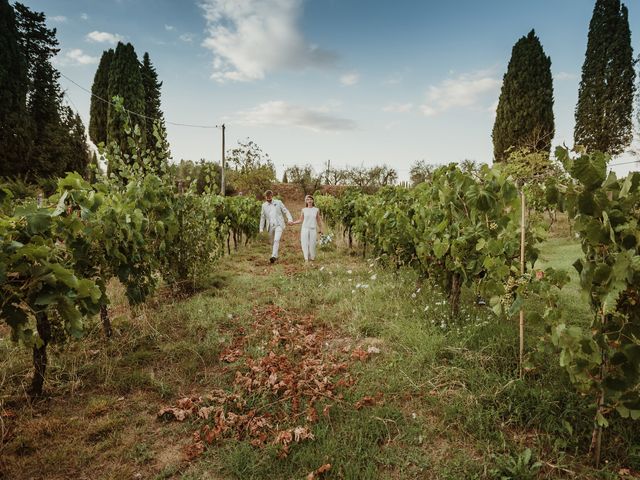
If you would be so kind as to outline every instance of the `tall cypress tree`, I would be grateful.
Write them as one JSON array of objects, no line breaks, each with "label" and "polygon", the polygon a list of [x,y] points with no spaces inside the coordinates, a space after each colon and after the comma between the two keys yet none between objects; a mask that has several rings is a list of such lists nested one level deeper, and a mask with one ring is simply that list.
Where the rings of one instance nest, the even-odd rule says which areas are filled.
[{"label": "tall cypress tree", "polygon": [[533,151],[543,151],[549,153],[555,130],[553,110],[553,84],[551,72],[551,60],[545,53],[539,40],[533,29],[529,34],[519,39],[514,46],[506,74],[504,76],[492,134],[495,161],[499,162],[508,158],[508,149],[525,147]]},{"label": "tall cypress tree", "polygon": [[24,158],[21,172],[34,177],[49,177],[61,175],[70,170],[83,170],[90,159],[87,152],[73,146],[85,141],[83,134],[81,140],[78,134],[78,123],[82,121],[61,103],[63,95],[59,83],[60,73],[52,66],[52,59],[59,52],[55,29],[47,29],[45,13],[33,11],[17,2],[15,8],[20,48],[27,61],[28,92],[26,105],[29,121],[31,140],[29,152]]},{"label": "tall cypress tree", "polygon": [[161,92],[162,82],[158,81],[158,75],[150,59],[149,55],[146,51],[143,57],[143,62],[141,66],[141,73],[145,94],[145,114],[147,118],[146,127],[146,134],[147,142],[151,145],[155,145],[156,141],[153,134],[154,124],[158,124],[163,132],[165,127],[163,114],[161,110]]},{"label": "tall cypress tree", "polygon": [[45,14],[33,11],[21,3],[15,3],[15,8],[21,48],[27,62],[28,89],[27,108],[30,121],[33,144],[29,154],[25,158],[23,172],[38,177],[47,177],[59,173],[64,167],[65,160],[63,155],[66,134],[61,128],[62,93],[59,84],[59,73],[50,62],[59,51],[56,30],[47,28]]},{"label": "tall cypress tree", "polygon": [[21,3],[16,3],[15,7],[17,15],[21,46],[28,63],[28,70],[29,90],[27,106],[34,125],[36,138],[47,125],[59,123],[59,112],[61,104],[61,91],[58,83],[60,75],[51,64],[51,60],[59,51],[56,30],[47,28],[45,14],[33,11]]},{"label": "tall cypress tree", "polygon": [[615,154],[621,153],[632,141],[632,120],[633,100],[635,89],[635,75],[627,8],[618,0],[596,0],[589,28],[588,41],[575,115],[576,122],[574,136],[575,143],[589,149]]},{"label": "tall cypress tree", "polygon": [[108,113],[109,87],[109,79],[111,63],[115,52],[112,48],[103,52],[98,68],[95,74],[91,91],[92,95],[90,108],[89,136],[96,145],[102,142],[106,144],[107,140],[107,123]]},{"label": "tall cypress tree", "polygon": [[80,173],[84,178],[88,178],[88,167],[92,160],[92,157],[89,150],[86,137],[86,130],[81,118],[77,112],[72,111],[69,107],[65,107],[63,111],[64,112],[62,126],[66,133],[68,139],[65,143],[66,150],[64,170],[58,174],[60,174],[70,171],[74,171]]},{"label": "tall cypress tree", "polygon": [[[120,96],[123,100],[124,108],[131,112],[144,115],[145,111],[145,95],[140,66],[134,47],[130,43],[124,44],[120,42],[117,46],[110,67],[108,95],[111,102],[114,96]],[[108,142],[116,142],[123,152],[127,150],[127,135],[124,131],[124,124],[113,106],[109,104],[108,112],[107,135]],[[146,125],[144,119],[137,115],[130,115],[131,124],[139,126],[143,142],[146,135]]]},{"label": "tall cypress tree", "polygon": [[20,47],[19,36],[14,10],[7,0],[0,0],[0,176],[12,176],[22,171],[22,163],[28,149],[28,122],[26,116],[27,75],[26,70],[26,61]]}]

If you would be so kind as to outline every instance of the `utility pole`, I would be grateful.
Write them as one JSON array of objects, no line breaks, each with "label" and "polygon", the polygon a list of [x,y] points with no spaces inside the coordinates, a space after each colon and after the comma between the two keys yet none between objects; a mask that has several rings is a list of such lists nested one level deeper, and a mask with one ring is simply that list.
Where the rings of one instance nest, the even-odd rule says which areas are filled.
[{"label": "utility pole", "polygon": [[225,197],[225,124],[222,124],[221,128],[222,130],[222,147],[221,168],[221,195]]}]

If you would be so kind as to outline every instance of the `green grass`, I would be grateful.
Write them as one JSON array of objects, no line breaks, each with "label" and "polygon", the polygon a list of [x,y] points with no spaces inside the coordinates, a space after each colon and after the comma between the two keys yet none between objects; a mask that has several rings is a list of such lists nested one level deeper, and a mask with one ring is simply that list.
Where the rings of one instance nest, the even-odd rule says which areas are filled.
[{"label": "green grass", "polygon": [[588,323],[591,316],[588,300],[581,290],[578,274],[572,264],[583,255],[579,242],[574,239],[563,237],[552,237],[545,242],[541,251],[541,256],[536,265],[543,269],[550,267],[565,270],[570,276],[571,282],[564,286],[561,296],[563,300],[562,308],[566,310],[568,318],[579,319],[583,322]]},{"label": "green grass", "polygon": [[[117,478],[196,479],[280,479],[303,478],[326,462],[333,466],[323,478],[366,479],[618,478],[620,468],[640,470],[640,429],[637,424],[615,420],[605,436],[605,467],[597,472],[589,466],[587,455],[592,419],[591,400],[575,393],[552,351],[531,357],[536,364],[523,380],[517,378],[517,323],[497,319],[486,309],[475,307],[467,294],[459,318],[451,323],[444,297],[409,270],[387,270],[340,249],[322,253],[314,266],[303,266],[293,233],[288,230],[279,264],[268,265],[268,246],[260,241],[221,261],[206,291],[180,301],[161,296],[134,312],[117,303],[114,318],[115,338],[105,342],[96,323],[86,339],[52,351],[47,388],[51,398],[36,405],[26,405],[22,389],[29,379],[29,353],[6,343],[0,344],[0,366],[5,373],[0,410],[16,416],[3,416],[6,433],[0,451],[0,478],[75,478],[91,472],[91,478]],[[188,462],[183,451],[202,422],[198,420],[177,423],[157,421],[156,411],[186,395],[203,395],[217,388],[233,390],[233,366],[219,362],[219,356],[239,335],[246,338],[246,351],[256,358],[264,354],[270,332],[255,332],[253,310],[274,304],[301,317],[310,317],[318,328],[328,328],[333,333],[326,352],[374,347],[380,351],[365,362],[351,362],[349,369],[356,381],[331,408],[329,416],[310,426],[315,438],[293,445],[287,458],[280,458],[277,447],[255,448],[246,441],[228,438],[206,449],[202,455]],[[544,244],[540,265],[568,269],[573,281],[563,290],[562,297],[574,320],[586,326],[590,318],[571,264],[580,253],[575,242],[557,236]],[[538,326],[527,326],[527,350],[534,350],[541,330]],[[359,410],[352,405],[360,398],[379,395],[382,401]],[[256,408],[272,403],[268,397],[257,395],[249,399]]]}]

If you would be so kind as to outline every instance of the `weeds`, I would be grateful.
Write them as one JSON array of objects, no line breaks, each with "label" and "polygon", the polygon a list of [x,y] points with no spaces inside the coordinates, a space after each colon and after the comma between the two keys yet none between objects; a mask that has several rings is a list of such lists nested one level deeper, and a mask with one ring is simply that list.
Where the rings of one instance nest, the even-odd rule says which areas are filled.
[{"label": "weeds", "polygon": [[[5,341],[0,342],[0,471],[8,478],[118,478],[249,479],[339,478],[351,479],[629,478],[640,469],[639,426],[613,421],[608,431],[607,467],[599,473],[584,463],[592,416],[587,400],[574,392],[552,353],[530,351],[530,366],[523,380],[517,380],[517,326],[474,304],[473,292],[464,292],[460,315],[451,322],[444,297],[410,271],[379,268],[374,260],[347,255],[340,244],[335,250],[320,252],[316,266],[304,269],[292,245],[296,240],[288,230],[279,264],[269,266],[266,245],[257,244],[222,262],[205,291],[187,299],[161,294],[146,306],[130,312],[118,284],[112,285],[114,339],[105,343],[98,322],[88,330],[88,340],[71,343],[53,353],[47,401],[18,408],[29,373],[29,356]],[[202,400],[184,422],[160,422],[155,416],[163,406],[179,407],[177,399],[205,397],[220,389],[226,396],[241,395],[244,405],[237,409],[228,398],[223,404]],[[246,434],[250,419],[230,426],[230,413],[240,416],[253,412],[271,423],[254,436]],[[581,321],[580,299],[569,291],[567,301],[574,305],[575,322]],[[196,431],[205,448],[189,460],[194,444]],[[209,445],[206,433],[229,427]],[[544,260],[555,265],[564,258],[543,252]],[[573,248],[570,243],[554,237],[553,248]],[[545,333],[532,324],[527,330],[532,339]],[[208,419],[196,416],[202,408],[214,407]],[[329,367],[346,363],[339,371]],[[292,391],[300,398],[294,406]]]}]

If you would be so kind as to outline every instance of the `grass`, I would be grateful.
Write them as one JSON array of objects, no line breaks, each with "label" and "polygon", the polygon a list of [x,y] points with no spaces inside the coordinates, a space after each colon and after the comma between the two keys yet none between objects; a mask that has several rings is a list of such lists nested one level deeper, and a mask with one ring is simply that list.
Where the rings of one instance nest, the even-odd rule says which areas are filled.
[{"label": "grass", "polygon": [[582,253],[581,248],[578,242],[570,238],[564,237],[552,237],[546,241],[540,257],[538,265],[542,268],[551,267],[555,269],[562,269],[569,273],[571,280],[563,289],[562,293],[563,303],[563,307],[568,313],[567,317],[585,319],[591,318],[588,300],[582,292],[580,287],[578,274],[573,265],[576,260],[581,257]]},{"label": "grass", "polygon": [[[458,321],[448,322],[448,308],[442,296],[407,270],[390,271],[340,249],[322,253],[314,266],[302,265],[293,228],[286,230],[281,260],[274,266],[268,264],[268,245],[260,241],[221,261],[208,289],[190,298],[178,300],[163,294],[135,311],[127,308],[117,285],[113,285],[115,339],[104,341],[98,324],[90,326],[87,339],[54,349],[46,386],[49,396],[41,402],[29,403],[24,394],[30,371],[29,353],[4,341],[0,342],[0,411],[2,442],[0,449],[0,479],[129,478],[170,479],[280,479],[303,478],[328,462],[332,467],[322,478],[362,479],[621,478],[620,470],[640,471],[640,430],[635,423],[614,421],[605,438],[605,467],[597,472],[588,465],[587,453],[592,415],[588,399],[575,394],[553,353],[547,353],[524,380],[517,379],[517,324],[496,319],[486,310],[465,301]],[[292,444],[289,455],[281,459],[281,449],[271,444],[258,449],[241,438],[225,438],[189,461],[184,453],[203,421],[161,422],[155,415],[162,406],[174,405],[178,398],[234,388],[234,369],[243,369],[243,359],[230,364],[219,361],[221,353],[243,337],[247,354],[257,359],[266,353],[272,333],[255,327],[256,310],[275,305],[295,316],[312,319],[313,327],[331,332],[321,350],[327,355],[372,347],[380,352],[363,361],[349,361],[349,372],[356,383],[340,390],[341,399],[333,403],[329,415],[310,425],[314,439]],[[543,248],[541,264],[568,269],[579,251],[575,243],[560,236],[551,238]],[[575,275],[562,295],[576,322],[589,322]],[[258,392],[249,401],[274,415],[291,405]],[[355,403],[367,395],[379,398],[372,406],[356,409]],[[534,325],[529,327],[530,342],[540,333]]]}]

